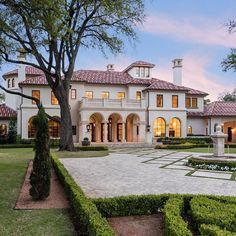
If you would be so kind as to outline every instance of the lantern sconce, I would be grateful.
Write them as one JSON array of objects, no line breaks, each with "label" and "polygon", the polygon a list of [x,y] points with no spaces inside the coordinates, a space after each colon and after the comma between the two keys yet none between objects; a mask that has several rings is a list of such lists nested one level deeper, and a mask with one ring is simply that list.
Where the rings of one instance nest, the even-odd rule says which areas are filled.
[{"label": "lantern sconce", "polygon": [[90,125],[89,124],[85,127],[87,128],[87,132],[90,132]]}]

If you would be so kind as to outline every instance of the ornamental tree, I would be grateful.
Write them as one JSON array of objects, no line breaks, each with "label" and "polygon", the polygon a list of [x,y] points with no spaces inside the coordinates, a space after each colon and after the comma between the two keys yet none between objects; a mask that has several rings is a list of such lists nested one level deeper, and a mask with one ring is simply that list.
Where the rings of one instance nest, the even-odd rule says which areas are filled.
[{"label": "ornamental tree", "polygon": [[[144,17],[144,5],[143,0],[46,0],[42,1],[34,0],[0,0],[0,61],[33,66],[43,71],[49,85],[59,102],[61,114],[61,119],[60,150],[66,150],[70,151],[74,149],[72,134],[72,124],[69,103],[69,93],[70,85],[76,61],[80,47],[97,48],[105,53],[106,49],[110,50],[114,54],[122,52],[124,37],[132,40],[136,39],[135,26],[143,21]],[[20,48],[35,60],[28,62],[23,62],[16,59],[16,50]]]}]

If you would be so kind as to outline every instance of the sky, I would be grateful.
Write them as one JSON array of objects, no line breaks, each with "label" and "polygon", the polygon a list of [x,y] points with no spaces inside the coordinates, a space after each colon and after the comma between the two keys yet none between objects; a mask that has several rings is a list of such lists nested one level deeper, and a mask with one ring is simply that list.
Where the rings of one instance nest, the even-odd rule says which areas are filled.
[{"label": "sky", "polygon": [[[116,56],[107,53],[107,57],[97,50],[87,49],[80,49],[75,69],[94,69],[105,70],[107,64],[114,64],[116,70],[122,70],[135,61],[142,60],[156,64],[153,73],[153,77],[172,82],[172,60],[176,58],[183,58],[183,85],[204,91],[210,94],[208,97],[211,101],[217,100],[219,95],[236,87],[236,72],[231,71],[225,72],[222,71],[221,63],[230,51],[230,48],[236,47],[236,34],[229,34],[225,25],[230,20],[235,19],[236,1],[232,0],[223,1],[219,0],[146,0],[146,17],[145,22],[137,27],[138,40],[134,45],[126,44],[123,53]],[[11,65],[3,65],[0,71],[0,75],[15,67]]]}]

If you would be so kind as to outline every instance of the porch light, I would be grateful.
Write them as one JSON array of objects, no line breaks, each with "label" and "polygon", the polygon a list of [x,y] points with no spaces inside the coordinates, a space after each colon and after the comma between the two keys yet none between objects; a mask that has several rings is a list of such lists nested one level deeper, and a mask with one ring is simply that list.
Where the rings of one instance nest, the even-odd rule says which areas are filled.
[{"label": "porch light", "polygon": [[87,128],[87,132],[90,132],[90,125],[89,124],[85,127]]},{"label": "porch light", "polygon": [[147,125],[146,128],[147,132],[150,132],[150,125]]},{"label": "porch light", "polygon": [[110,124],[112,122],[112,118],[109,118],[108,121]]}]

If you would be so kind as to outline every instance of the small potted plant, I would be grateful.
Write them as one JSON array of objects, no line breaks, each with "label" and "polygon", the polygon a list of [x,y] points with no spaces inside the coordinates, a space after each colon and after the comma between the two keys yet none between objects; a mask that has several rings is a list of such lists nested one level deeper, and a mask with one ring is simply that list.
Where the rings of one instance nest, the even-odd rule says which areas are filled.
[{"label": "small potted plant", "polygon": [[90,146],[91,143],[90,142],[88,137],[85,137],[82,142],[82,146]]},{"label": "small potted plant", "polygon": [[170,141],[169,137],[165,137],[162,142],[163,145],[166,145],[171,143],[171,139]]}]

